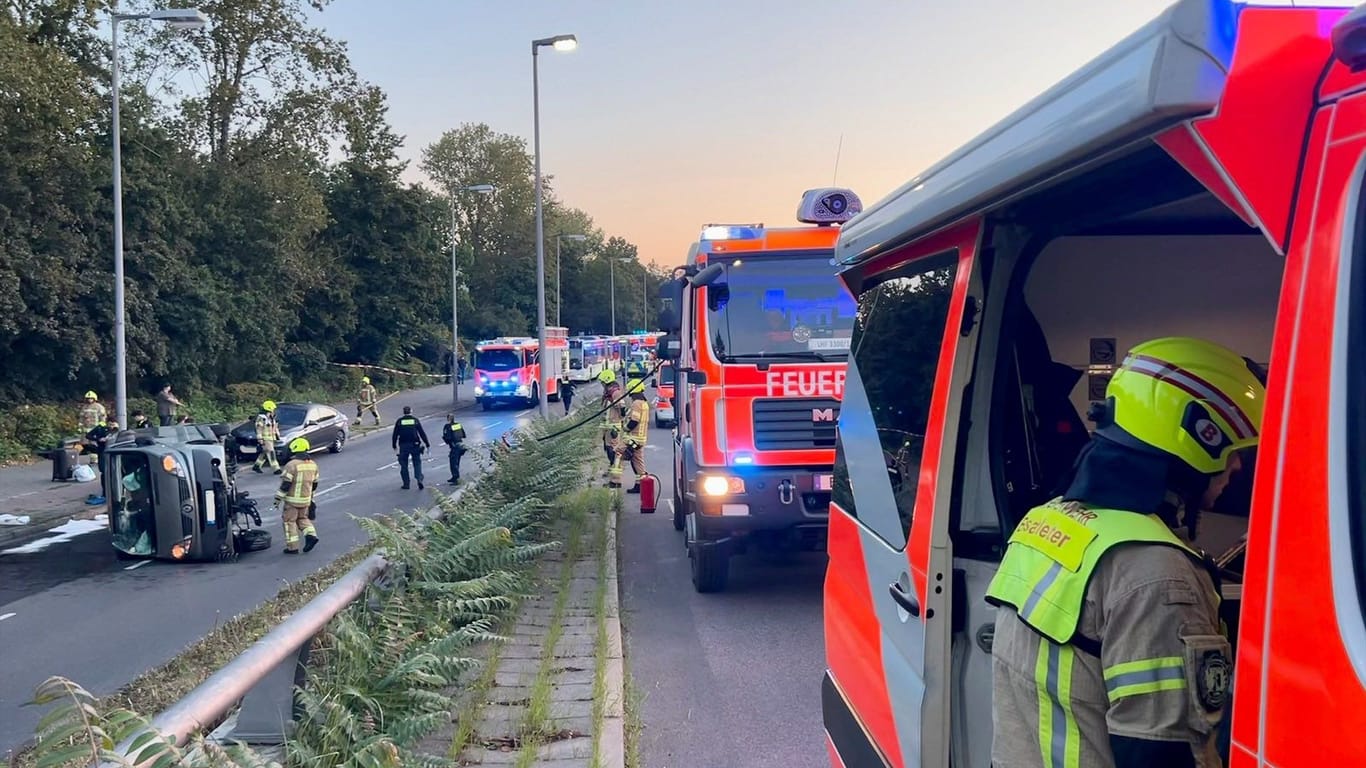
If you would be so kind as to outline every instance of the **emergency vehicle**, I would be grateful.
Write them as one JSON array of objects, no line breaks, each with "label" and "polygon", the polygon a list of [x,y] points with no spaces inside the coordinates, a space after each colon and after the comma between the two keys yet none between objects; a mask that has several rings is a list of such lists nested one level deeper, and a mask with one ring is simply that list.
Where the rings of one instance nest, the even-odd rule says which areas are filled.
[{"label": "emergency vehicle", "polygon": [[854,301],[835,277],[834,246],[839,224],[862,209],[860,200],[849,190],[829,188],[807,191],[798,209],[798,220],[813,226],[783,228],[707,225],[678,276],[660,288],[667,305],[660,318],[667,336],[656,345],[663,359],[675,360],[675,401],[680,409],[674,434],[674,526],[685,531],[694,587],[701,593],[725,589],[729,558],[753,544],[823,547],[828,516],[836,430],[855,309]]},{"label": "emergency vehicle", "polygon": [[599,336],[577,336],[568,339],[570,360],[566,376],[571,382],[584,383],[593,381],[606,368],[608,361],[608,344],[606,338]]},{"label": "emergency vehicle", "polygon": [[[498,404],[518,404],[529,407],[539,404],[543,380],[548,398],[551,402],[559,400],[560,385],[569,356],[567,328],[549,326],[546,330],[548,354],[540,354],[538,339],[533,337],[505,337],[479,342],[475,348],[474,371],[474,396],[485,412]],[[542,362],[546,365],[545,378],[541,378]]]},{"label": "emergency vehicle", "polygon": [[[822,685],[824,724],[832,765],[989,766],[992,741],[992,649],[994,610],[983,598],[1012,529],[1028,509],[1050,498],[1088,436],[1084,416],[1129,348],[1145,340],[1183,334],[1230,346],[1270,370],[1259,448],[1213,509],[1205,511],[1196,543],[1221,563],[1225,615],[1235,658],[1221,748],[1230,767],[1366,764],[1366,381],[1366,10],[1186,0],[866,211],[841,230],[836,255],[860,309],[845,388],[829,533],[824,622],[828,671]],[[1200,683],[1223,688],[1227,668]],[[1063,751],[1045,764],[1071,765]]]}]

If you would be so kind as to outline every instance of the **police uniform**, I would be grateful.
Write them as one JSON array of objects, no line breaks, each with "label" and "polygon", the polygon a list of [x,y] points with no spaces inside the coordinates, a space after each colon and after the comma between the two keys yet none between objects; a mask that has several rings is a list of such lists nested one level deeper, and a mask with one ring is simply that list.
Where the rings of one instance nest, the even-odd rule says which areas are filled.
[{"label": "police uniform", "polygon": [[993,642],[993,765],[998,768],[1217,768],[1222,762],[1215,743],[1232,682],[1232,653],[1219,616],[1220,597],[1209,561],[1171,529],[1184,520],[1189,526],[1220,486],[1213,481],[1238,469],[1237,451],[1256,446],[1265,398],[1264,380],[1235,352],[1195,338],[1173,337],[1150,341],[1132,348],[1108,384],[1105,403],[1093,413],[1098,426],[1076,464],[1063,496],[1029,511],[1012,533],[1002,562],[986,593],[987,600],[998,607]]},{"label": "police uniform", "polygon": [[632,391],[629,401],[629,407],[626,414],[622,438],[617,447],[617,452],[609,472],[609,487],[620,487],[623,474],[623,458],[630,462],[636,482],[629,492],[639,492],[639,479],[645,470],[644,453],[647,437],[649,417],[649,406],[643,395],[643,380],[633,380],[628,386],[628,391]]},{"label": "police uniform", "polygon": [[413,476],[416,480],[420,489],[424,488],[424,477],[422,469],[422,453],[425,448],[430,448],[430,442],[419,420],[410,413],[410,408],[405,406],[403,415],[396,421],[391,440],[391,445],[398,455],[398,461],[402,484],[402,488],[407,489],[410,483],[409,462],[413,465]]},{"label": "police uniform", "polygon": [[309,514],[319,482],[319,467],[307,454],[307,446],[302,446],[304,450],[299,452],[300,458],[293,458],[285,464],[281,474],[281,484],[275,495],[275,504],[282,507],[283,526],[285,533],[285,554],[298,554],[300,534],[304,537],[303,552],[311,551],[318,542],[315,526]]},{"label": "police uniform", "polygon": [[448,482],[452,484],[458,484],[460,479],[460,462],[466,449],[463,444],[466,434],[462,424],[454,420],[453,415],[443,427],[442,441],[449,446],[449,463],[451,476]]}]

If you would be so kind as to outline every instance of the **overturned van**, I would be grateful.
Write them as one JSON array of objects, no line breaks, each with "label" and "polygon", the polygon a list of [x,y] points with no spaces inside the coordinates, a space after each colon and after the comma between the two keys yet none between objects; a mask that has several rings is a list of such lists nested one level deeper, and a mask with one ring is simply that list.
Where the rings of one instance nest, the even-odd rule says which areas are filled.
[{"label": "overturned van", "polygon": [[152,558],[179,561],[230,561],[240,552],[269,548],[270,533],[259,528],[261,521],[254,501],[247,493],[237,491],[234,484],[235,466],[231,451],[225,451],[223,440],[228,434],[229,425],[180,425],[119,432],[106,451],[105,491],[112,547],[120,558]]}]

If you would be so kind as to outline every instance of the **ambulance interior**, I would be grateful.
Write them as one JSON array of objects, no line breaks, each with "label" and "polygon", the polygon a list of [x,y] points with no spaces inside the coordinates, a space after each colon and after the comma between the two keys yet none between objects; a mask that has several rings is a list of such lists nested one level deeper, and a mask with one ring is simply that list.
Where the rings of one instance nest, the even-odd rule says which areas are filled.
[{"label": "ambulance interior", "polygon": [[[1226,345],[1266,370],[1285,261],[1259,232],[1243,222],[1155,146],[1014,204],[1004,212],[1013,223],[1026,222],[1032,231],[1061,233],[1038,237],[1012,254],[1001,248],[983,264],[987,289],[971,402],[964,404],[968,426],[958,467],[960,497],[952,524],[959,595],[956,600],[966,619],[956,623],[953,644],[953,706],[955,766],[990,766],[991,680],[990,637],[982,632],[994,622],[994,610],[982,598],[1012,528],[1030,508],[1058,495],[1094,424],[1086,419],[1092,403],[1103,400],[1109,365],[1118,365],[1129,347],[1162,336],[1195,336]],[[1235,646],[1242,563],[1240,544],[1247,527],[1255,451],[1243,452],[1243,468],[1212,509],[1203,511],[1195,542],[1227,567],[1222,572],[1226,617]]]}]

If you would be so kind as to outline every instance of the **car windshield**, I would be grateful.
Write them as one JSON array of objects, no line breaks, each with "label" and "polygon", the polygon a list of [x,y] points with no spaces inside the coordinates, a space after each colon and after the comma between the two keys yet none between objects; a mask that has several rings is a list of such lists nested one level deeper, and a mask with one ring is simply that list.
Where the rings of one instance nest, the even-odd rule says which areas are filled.
[{"label": "car windshield", "polygon": [[809,358],[820,360],[842,360],[847,357],[856,311],[856,302],[838,279],[829,253],[813,256],[741,259],[724,264],[724,272],[706,288],[711,341],[714,353],[723,361],[749,357]]},{"label": "car windshield", "polygon": [[491,349],[480,351],[476,362],[476,369],[496,371],[503,371],[516,369],[521,367],[521,355],[516,351],[509,349]]},{"label": "car windshield", "polygon": [[303,408],[287,407],[279,407],[276,411],[276,421],[278,426],[282,429],[289,429],[303,425],[306,419],[307,410]]}]

